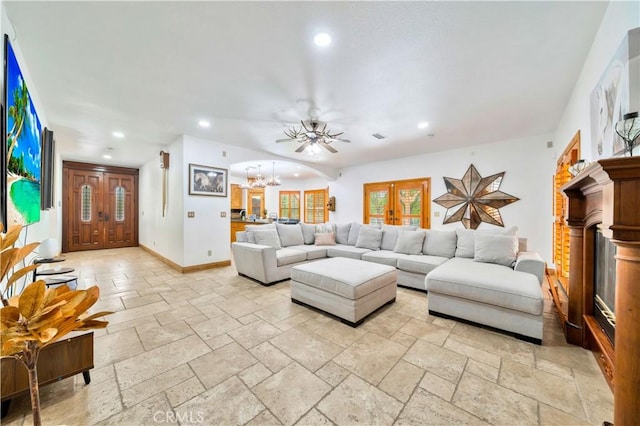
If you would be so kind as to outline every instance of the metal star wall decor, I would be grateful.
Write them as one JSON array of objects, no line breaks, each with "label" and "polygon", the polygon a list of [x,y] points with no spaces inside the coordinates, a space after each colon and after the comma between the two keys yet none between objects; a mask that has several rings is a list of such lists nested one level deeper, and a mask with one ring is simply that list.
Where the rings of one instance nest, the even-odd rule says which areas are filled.
[{"label": "metal star wall decor", "polygon": [[499,209],[520,199],[499,190],[505,172],[497,173],[483,179],[472,163],[461,180],[447,177],[443,178],[448,192],[433,200],[436,203],[448,209],[442,224],[447,224],[461,221],[466,228],[476,229],[481,222],[488,223],[504,227]]}]

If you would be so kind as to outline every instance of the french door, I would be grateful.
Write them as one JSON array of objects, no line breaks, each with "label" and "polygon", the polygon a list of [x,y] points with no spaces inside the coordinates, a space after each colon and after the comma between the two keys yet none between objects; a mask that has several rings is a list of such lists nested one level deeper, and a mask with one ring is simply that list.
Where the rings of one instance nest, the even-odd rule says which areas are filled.
[{"label": "french door", "polygon": [[430,178],[415,179],[364,184],[364,223],[375,224],[406,225],[412,225],[424,228],[430,228]]},{"label": "french door", "polygon": [[62,248],[63,252],[138,246],[138,219],[137,214],[138,170],[71,162],[63,162],[63,237]]}]

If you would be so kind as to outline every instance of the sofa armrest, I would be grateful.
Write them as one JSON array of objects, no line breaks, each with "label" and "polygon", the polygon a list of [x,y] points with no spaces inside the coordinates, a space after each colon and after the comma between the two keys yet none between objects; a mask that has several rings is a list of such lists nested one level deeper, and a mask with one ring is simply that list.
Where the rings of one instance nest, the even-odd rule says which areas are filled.
[{"label": "sofa armrest", "polygon": [[232,245],[232,250],[235,267],[238,273],[245,275],[264,283],[269,283],[269,271],[275,270],[277,266],[276,249],[270,246],[239,242],[234,242]]},{"label": "sofa armrest", "polygon": [[542,283],[544,276],[545,268],[545,264],[541,257],[535,252],[519,252],[517,256],[515,265],[514,270],[524,272],[530,273],[534,275],[538,278],[539,283]]}]

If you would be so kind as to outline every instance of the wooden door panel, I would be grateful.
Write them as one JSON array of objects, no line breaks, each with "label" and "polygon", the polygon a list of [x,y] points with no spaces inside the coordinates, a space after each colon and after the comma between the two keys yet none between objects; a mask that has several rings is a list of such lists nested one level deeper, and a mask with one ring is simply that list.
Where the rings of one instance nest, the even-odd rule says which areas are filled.
[{"label": "wooden door panel", "polygon": [[102,173],[98,173],[86,171],[73,173],[70,177],[69,182],[70,203],[71,207],[67,213],[67,220],[69,225],[70,235],[68,235],[68,251],[95,249],[102,248],[101,239],[103,228],[102,222],[98,219],[102,210],[102,199],[101,195],[102,187]]},{"label": "wooden door panel", "polygon": [[364,217],[364,223],[369,224],[389,224],[392,216],[392,185],[389,183],[381,183],[379,184],[365,184]]},{"label": "wooden door panel", "polygon": [[63,252],[70,251],[138,246],[137,192],[137,183],[138,171],[134,169],[64,161],[63,166]]},{"label": "wooden door panel", "polygon": [[394,216],[393,225],[410,225],[429,229],[428,215],[424,213],[428,212],[429,202],[430,197],[428,181],[422,180],[400,181],[394,185]]},{"label": "wooden door panel", "polygon": [[126,247],[134,245],[135,235],[135,224],[137,219],[135,203],[135,176],[121,174],[105,173],[105,218],[104,220],[106,233],[105,244],[105,248]]}]

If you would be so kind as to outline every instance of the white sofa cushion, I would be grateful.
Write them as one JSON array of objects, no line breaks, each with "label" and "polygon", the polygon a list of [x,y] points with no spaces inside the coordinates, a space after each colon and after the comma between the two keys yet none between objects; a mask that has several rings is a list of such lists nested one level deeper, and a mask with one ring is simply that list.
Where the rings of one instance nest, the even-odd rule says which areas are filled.
[{"label": "white sofa cushion", "polygon": [[291,280],[341,296],[351,300],[356,300],[383,287],[396,282],[397,273],[395,268],[389,266],[365,262],[356,261],[352,259],[342,258],[334,258],[315,262],[311,262],[293,267],[291,271]]},{"label": "white sofa cushion", "polygon": [[518,249],[518,238],[514,235],[504,235],[479,233],[475,235],[474,250],[474,261],[478,262],[493,263],[509,267],[513,267],[515,263]]},{"label": "white sofa cushion", "polygon": [[365,227],[361,227],[359,234],[358,239],[355,246],[357,248],[363,248],[371,250],[379,250],[381,246],[381,242],[383,237],[383,231],[379,229],[369,228]]},{"label": "white sofa cushion", "polygon": [[421,253],[425,236],[425,230],[416,230],[412,231],[406,230],[400,230],[395,246],[393,250],[396,253],[408,254],[410,255],[412,254],[416,255]]},{"label": "white sofa cushion", "polygon": [[455,255],[457,239],[457,235],[455,230],[448,231],[446,230],[426,230],[426,234],[422,249],[422,253],[426,255],[446,257],[447,258],[451,258]]},{"label": "white sofa cushion", "polygon": [[383,230],[382,241],[379,249],[393,251],[395,247],[400,230],[415,230],[418,228],[415,226],[391,225],[382,225],[381,229]]},{"label": "white sofa cushion", "polygon": [[335,234],[336,232],[335,239],[337,244],[348,244],[349,230],[350,232],[351,223],[346,223],[348,224],[334,224],[335,228]]},{"label": "white sofa cushion", "polygon": [[432,270],[446,262],[449,258],[445,257],[425,255],[406,255],[398,259],[397,269],[409,272],[427,275]]},{"label": "white sofa cushion", "polygon": [[363,254],[373,251],[365,248],[358,248],[353,246],[345,245],[327,246],[327,257],[343,257],[361,260]]},{"label": "white sofa cushion", "polygon": [[307,253],[302,251],[291,248],[282,248],[276,251],[277,267],[288,265],[305,261],[307,258]]},{"label": "white sofa cushion", "polygon": [[537,277],[530,273],[515,271],[511,268],[496,264],[475,262],[471,259],[454,257],[443,264],[428,274],[426,278],[426,288],[428,292],[434,292],[459,298],[471,300],[515,310],[535,315],[541,315],[543,308],[543,295]]},{"label": "white sofa cushion", "polygon": [[299,225],[301,228],[303,234],[304,244],[314,244],[315,240],[316,225],[312,224],[308,224],[300,222]]},{"label": "white sofa cushion", "polygon": [[295,246],[291,246],[286,248],[291,249],[302,251],[306,253],[306,259],[309,260],[318,259],[327,257],[327,248],[322,246],[310,245],[299,245]]},{"label": "white sofa cushion", "polygon": [[275,224],[271,223],[273,224],[257,225],[247,225],[245,226],[245,230],[247,237],[247,242],[251,243],[256,244],[256,241],[252,231],[261,230],[276,229]]},{"label": "white sofa cushion", "polygon": [[378,250],[362,254],[362,260],[397,267],[398,259],[406,255],[397,253],[391,251],[383,250]]},{"label": "white sofa cushion", "polygon": [[518,227],[515,226],[508,229],[494,229],[484,230],[460,229],[456,229],[457,239],[457,247],[454,256],[474,259],[475,251],[474,247],[475,237],[478,233],[506,235],[517,235]]},{"label": "white sofa cushion", "polygon": [[285,247],[304,244],[304,238],[302,230],[300,226],[288,224],[284,224],[276,223],[276,228],[282,247]]},{"label": "white sofa cushion", "polygon": [[281,243],[276,230],[273,228],[269,229],[254,230],[250,233],[254,235],[253,236],[256,244],[261,245],[265,245],[270,246],[278,250],[282,248]]},{"label": "white sofa cushion", "polygon": [[347,244],[352,246],[356,245],[359,234],[360,229],[363,227],[367,227],[376,229],[380,229],[380,225],[366,224],[361,224],[356,222],[352,222],[350,227]]}]

